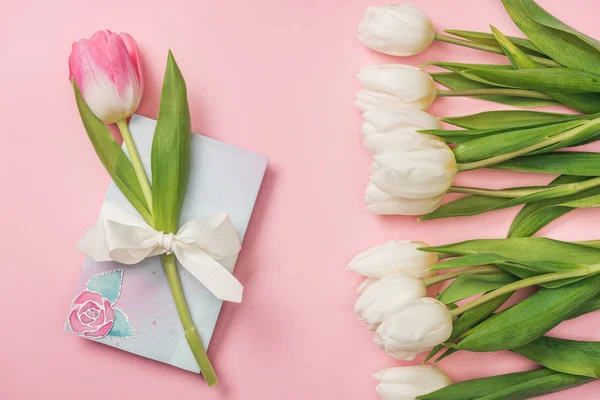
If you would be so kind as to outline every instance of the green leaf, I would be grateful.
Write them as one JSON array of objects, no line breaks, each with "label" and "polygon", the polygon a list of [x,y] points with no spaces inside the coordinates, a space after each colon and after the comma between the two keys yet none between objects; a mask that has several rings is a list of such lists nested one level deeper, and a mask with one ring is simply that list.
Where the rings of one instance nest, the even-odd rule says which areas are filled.
[{"label": "green leaf", "polygon": [[182,75],[170,50],[162,89],[158,118],[152,146],[152,156],[153,208],[157,230],[172,233],[177,232],[180,213],[183,202],[189,174],[189,169],[191,130],[190,115],[187,100],[186,86]]},{"label": "green leaf", "polygon": [[438,298],[439,301],[445,304],[456,302],[470,297],[475,295],[493,290],[515,281],[517,279],[512,275],[505,272],[496,272],[498,273],[484,274],[480,275],[472,274],[465,274],[460,276],[451,283],[442,293]]},{"label": "green leaf", "polygon": [[489,85],[511,87],[535,90],[545,92],[588,93],[596,93],[600,92],[600,75],[593,74],[589,72],[568,68],[533,68],[531,69],[509,70],[475,69],[471,69],[461,72],[463,76],[469,79],[482,82]]},{"label": "green leaf", "polygon": [[526,263],[531,262],[550,261],[554,262],[571,263],[575,260],[580,264],[591,265],[600,263],[600,248],[588,246],[582,244],[566,242],[540,237],[529,237],[527,238],[489,239],[479,239],[438,246],[420,248],[420,250],[458,256],[490,254],[495,254],[509,260],[513,260]]},{"label": "green leaf", "polygon": [[[429,269],[435,271],[452,269],[470,267],[496,263],[507,260],[506,258],[494,253],[477,253],[479,254],[466,255],[442,261]],[[431,251],[432,248],[421,248],[425,251]]]},{"label": "green leaf", "polygon": [[468,129],[496,129],[519,128],[530,126],[535,126],[558,122],[566,118],[573,117],[573,114],[566,114],[520,110],[502,110],[500,111],[490,111],[464,116],[439,118],[445,122],[460,127]]},{"label": "green leaf", "polygon": [[461,216],[471,216],[494,210],[502,209],[503,204],[507,203],[510,199],[500,197],[496,197],[477,195],[469,195],[450,202],[425,215],[420,217],[418,221],[422,221]]},{"label": "green leaf", "polygon": [[538,292],[513,306],[496,314],[472,329],[467,337],[460,341],[457,348],[477,352],[485,352],[519,348],[537,339],[559,324],[573,314],[573,310],[579,308],[590,299],[600,294],[600,276],[593,276],[586,279],[554,289],[540,289]]},{"label": "green leaf", "polygon": [[600,342],[589,342],[568,340],[544,336],[522,347],[513,349],[514,352],[518,353],[543,366],[559,372],[596,378],[600,378]]},{"label": "green leaf", "polygon": [[461,163],[477,161],[503,154],[511,153],[531,146],[541,141],[583,125],[587,121],[569,121],[545,126],[515,130],[497,135],[475,139],[468,142],[457,145],[453,150],[457,162]]},{"label": "green leaf", "polygon": [[[544,226],[563,215],[571,210],[569,207],[557,207],[556,205],[568,199],[578,198],[586,195],[589,191],[563,197],[555,198],[527,204],[522,208],[513,221],[510,228],[508,237],[527,237],[532,235]],[[587,179],[583,177],[564,175],[555,179],[551,184],[559,184],[579,182]],[[593,191],[600,191],[600,189],[589,189]]]},{"label": "green leaf", "polygon": [[512,170],[556,174],[560,174],[582,176],[600,176],[600,153],[588,152],[555,152],[529,156],[519,157],[493,166],[494,169]]},{"label": "green leaf", "polygon": [[[478,43],[500,47],[500,45],[493,34],[482,32],[459,30],[444,30],[444,32]],[[511,36],[507,36],[507,39],[526,53],[547,58],[530,40]]]},{"label": "green leaf", "polygon": [[513,21],[538,49],[558,62],[569,67],[600,74],[600,43],[594,39],[566,25],[548,13],[531,0],[503,0],[504,7]]},{"label": "green leaf", "polygon": [[470,380],[454,384],[428,394],[416,398],[423,400],[479,400],[483,399],[522,400],[574,387],[591,381],[591,378],[565,374],[544,368],[538,370],[508,374]]},{"label": "green leaf", "polygon": [[152,214],[149,207],[146,202],[140,185],[131,162],[119,144],[118,144],[105,124],[93,114],[85,102],[73,79],[72,85],[74,89],[76,101],[80,115],[89,138],[100,160],[116,185],[127,199],[146,221],[152,224]]},{"label": "green leaf", "polygon": [[[450,73],[434,73],[430,74],[435,81],[453,90],[462,90],[485,89],[494,88],[495,86],[489,85],[471,80],[451,71]],[[510,96],[477,96],[478,99],[484,100],[517,107],[538,107],[559,105],[560,103],[551,100],[543,99],[538,99]]]},{"label": "green leaf", "polygon": [[[591,93],[572,93],[546,92],[547,95],[559,102],[582,112],[591,113],[600,111],[600,95]],[[523,69],[544,68],[527,55],[498,30],[492,26],[491,28],[497,41],[501,46],[506,55],[515,69]]]},{"label": "green leaf", "polygon": [[573,319],[586,314],[600,310],[600,297],[596,297],[591,299],[582,306],[576,309],[574,313],[568,317],[570,318],[568,319]]}]

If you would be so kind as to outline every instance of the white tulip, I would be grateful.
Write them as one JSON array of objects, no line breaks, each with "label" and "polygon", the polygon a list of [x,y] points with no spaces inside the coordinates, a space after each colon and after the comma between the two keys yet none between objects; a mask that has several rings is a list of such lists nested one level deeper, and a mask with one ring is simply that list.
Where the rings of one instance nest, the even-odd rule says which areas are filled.
[{"label": "white tulip", "polygon": [[355,256],[346,268],[364,276],[374,278],[382,278],[393,273],[402,272],[420,279],[431,277],[434,273],[427,270],[438,262],[438,258],[436,253],[427,252],[416,250],[420,247],[427,247],[426,243],[411,241],[391,241],[384,244],[373,247]]},{"label": "white tulip", "polygon": [[402,273],[397,273],[387,276],[373,283],[366,287],[363,294],[357,299],[354,310],[362,321],[367,323],[375,328],[386,319],[390,316],[400,311],[409,303],[416,299],[426,296],[427,292],[426,288],[421,280],[412,276]]},{"label": "white tulip", "polygon": [[393,148],[393,152],[384,151],[380,154],[373,156],[377,167],[370,178],[372,183],[382,191],[390,195],[407,199],[430,199],[444,194],[451,186],[457,172],[457,164],[452,150],[441,141],[428,139],[419,143],[420,148],[407,151],[403,151],[397,147]]},{"label": "white tulip", "polygon": [[434,41],[435,33],[431,20],[423,12],[411,3],[374,7],[368,7],[364,14],[364,18],[358,27],[359,33],[358,38],[361,43],[373,49],[386,54],[398,56],[409,56],[417,54],[425,50]]},{"label": "white tulip", "polygon": [[453,328],[451,315],[445,305],[433,298],[424,297],[414,300],[404,305],[401,310],[384,321],[377,329],[373,342],[388,354],[396,359],[410,361],[414,359],[417,354],[430,349],[446,341],[450,336]]},{"label": "white tulip", "polygon": [[365,137],[364,142],[364,146],[370,151],[377,154],[412,152],[416,150],[439,149],[449,149],[442,138],[436,136],[407,130],[406,132],[400,133],[374,134]]},{"label": "white tulip", "polygon": [[435,210],[438,208],[443,198],[443,193],[442,195],[421,199],[410,199],[393,196],[382,191],[371,182],[367,186],[365,193],[364,200],[367,204],[367,211],[375,214],[386,215],[413,215],[417,216],[426,214]]},{"label": "white tulip", "polygon": [[441,125],[438,119],[429,113],[419,110],[411,108],[393,108],[373,108],[363,113],[363,118],[362,131],[365,136],[372,134],[397,133],[409,131],[432,129],[441,129]]},{"label": "white tulip", "polygon": [[376,391],[382,400],[415,400],[419,396],[434,392],[452,384],[451,379],[439,368],[428,365],[418,365],[414,366],[396,367],[379,371],[372,376],[382,383],[377,386]]},{"label": "white tulip", "polygon": [[363,112],[379,107],[414,108],[421,110],[427,110],[437,96],[437,89],[433,80],[429,74],[413,66],[398,64],[384,64],[364,67],[357,76],[363,87],[356,95],[357,100],[354,104]]}]

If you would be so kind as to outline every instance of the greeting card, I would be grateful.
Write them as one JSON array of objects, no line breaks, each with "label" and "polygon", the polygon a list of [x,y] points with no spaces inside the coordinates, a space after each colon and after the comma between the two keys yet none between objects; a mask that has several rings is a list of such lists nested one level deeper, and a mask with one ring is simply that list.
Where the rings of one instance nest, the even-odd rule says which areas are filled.
[{"label": "greeting card", "polygon": [[[79,336],[197,373],[200,370],[187,341],[160,258],[155,256],[147,258],[132,266],[113,261],[95,261],[90,258],[85,260],[65,329]],[[227,215],[240,240],[244,237],[267,164],[267,157],[200,135],[192,135],[190,149],[190,173],[180,218],[180,225],[214,216]],[[178,265],[183,290],[192,319],[203,343],[208,346],[223,303],[186,269]],[[132,137],[147,175],[151,176],[151,149],[157,121],[134,114],[129,125]],[[98,223],[126,213],[130,218],[141,217],[115,183],[111,182],[100,213]],[[237,253],[217,261],[232,273],[237,257]]]}]

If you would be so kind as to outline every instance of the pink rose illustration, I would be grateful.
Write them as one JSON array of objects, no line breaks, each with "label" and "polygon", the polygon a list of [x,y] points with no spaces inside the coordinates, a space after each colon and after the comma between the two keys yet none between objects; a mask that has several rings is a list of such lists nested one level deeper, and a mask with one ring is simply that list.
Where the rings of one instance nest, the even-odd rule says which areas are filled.
[{"label": "pink rose illustration", "polygon": [[72,309],[68,320],[72,330],[74,333],[94,338],[103,338],[110,332],[113,327],[115,316],[115,312],[109,300],[98,293],[86,290],[79,294],[72,304]]}]

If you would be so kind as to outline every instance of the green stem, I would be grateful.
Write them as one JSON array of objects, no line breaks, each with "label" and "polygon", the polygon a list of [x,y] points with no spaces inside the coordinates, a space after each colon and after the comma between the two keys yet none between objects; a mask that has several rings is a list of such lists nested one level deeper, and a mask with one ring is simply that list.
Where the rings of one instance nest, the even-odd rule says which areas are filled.
[{"label": "green stem", "polygon": [[121,133],[137,177],[139,182],[149,210],[152,212],[152,190],[149,181],[142,164],[140,157],[133,140],[126,119],[118,121],[117,124]]},{"label": "green stem", "polygon": [[451,193],[456,193],[476,195],[480,195],[492,197],[511,198],[515,198],[535,193],[544,189],[506,189],[500,190],[477,188],[466,187],[458,186],[453,186],[446,192]]},{"label": "green stem", "polygon": [[539,150],[570,138],[589,128],[595,124],[599,123],[600,119],[596,120],[591,120],[577,127],[552,136],[546,139],[524,148],[515,151],[468,163],[457,163],[458,171],[464,171],[487,167],[501,163],[537,150]]},{"label": "green stem", "polygon": [[488,96],[511,96],[540,99],[551,100],[551,97],[543,93],[535,91],[524,89],[500,88],[485,88],[483,89],[457,90],[438,90],[437,95],[439,97],[465,97]]},{"label": "green stem", "polygon": [[582,277],[596,273],[600,271],[600,264],[596,264],[585,268],[582,267],[570,272],[550,273],[539,275],[517,281],[506,285],[480,297],[462,306],[450,311],[452,317],[456,317],[488,301],[510,292],[542,283],[571,278]]},{"label": "green stem", "polygon": [[218,379],[210,361],[206,353],[204,346],[191,318],[183,292],[174,254],[167,255],[163,254],[161,258],[166,275],[173,297],[178,314],[181,321],[188,344],[201,371],[208,385],[213,386],[218,383]]},{"label": "green stem", "polygon": [[423,284],[427,287],[447,280],[456,278],[462,275],[479,275],[493,273],[501,271],[501,269],[493,266],[480,266],[482,267],[471,268],[454,271],[443,274],[438,275],[428,279],[423,280]]},{"label": "green stem", "polygon": [[[506,55],[500,46],[488,45],[474,42],[445,35],[439,34],[435,34],[435,40],[442,42],[453,44],[465,47],[479,50],[500,55]],[[555,61],[551,59],[546,58],[533,55],[527,55],[538,63],[545,66],[550,67],[562,67],[562,65]]]}]

